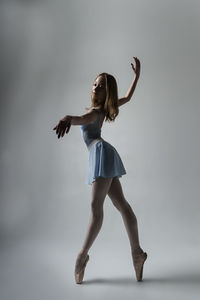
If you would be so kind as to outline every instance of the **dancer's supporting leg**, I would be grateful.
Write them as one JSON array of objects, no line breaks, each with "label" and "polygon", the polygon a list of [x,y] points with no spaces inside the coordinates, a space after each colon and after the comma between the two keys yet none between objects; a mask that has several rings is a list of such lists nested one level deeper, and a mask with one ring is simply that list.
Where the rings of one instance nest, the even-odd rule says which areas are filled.
[{"label": "dancer's supporting leg", "polygon": [[112,178],[105,178],[99,177],[92,185],[92,190],[91,211],[91,216],[88,228],[84,242],[81,250],[79,253],[76,261],[75,270],[76,273],[81,271],[80,270],[83,268],[85,260],[86,260],[88,252],[99,232],[101,228],[103,221],[103,207],[104,201],[110,187],[112,180]]}]

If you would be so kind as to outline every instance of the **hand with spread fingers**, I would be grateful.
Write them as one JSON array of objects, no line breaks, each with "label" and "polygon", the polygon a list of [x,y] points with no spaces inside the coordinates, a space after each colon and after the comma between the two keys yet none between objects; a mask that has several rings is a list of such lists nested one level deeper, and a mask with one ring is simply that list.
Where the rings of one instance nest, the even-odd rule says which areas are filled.
[{"label": "hand with spread fingers", "polygon": [[65,133],[68,133],[70,129],[71,125],[71,116],[68,115],[66,116],[62,119],[59,122],[53,129],[54,130],[56,130],[56,134],[58,135],[58,140],[61,137],[63,137]]},{"label": "hand with spread fingers", "polygon": [[140,74],[140,62],[138,58],[137,57],[133,57],[135,62],[135,67],[133,63],[131,63],[131,65],[136,77],[139,78]]}]

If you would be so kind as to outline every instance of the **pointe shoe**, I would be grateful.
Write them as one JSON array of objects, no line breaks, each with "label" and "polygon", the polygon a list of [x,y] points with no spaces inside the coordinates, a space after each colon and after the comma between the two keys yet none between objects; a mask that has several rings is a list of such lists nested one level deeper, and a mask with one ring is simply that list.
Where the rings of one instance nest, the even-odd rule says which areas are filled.
[{"label": "pointe shoe", "polygon": [[148,253],[144,252],[140,254],[138,254],[133,256],[133,261],[136,275],[137,281],[142,281],[143,271],[143,267],[144,263],[147,258],[147,254]]},{"label": "pointe shoe", "polygon": [[78,272],[76,272],[76,269],[74,273],[75,277],[75,280],[77,284],[81,284],[83,280],[85,268],[87,263],[89,259],[89,255],[87,255],[84,263],[80,271]]}]

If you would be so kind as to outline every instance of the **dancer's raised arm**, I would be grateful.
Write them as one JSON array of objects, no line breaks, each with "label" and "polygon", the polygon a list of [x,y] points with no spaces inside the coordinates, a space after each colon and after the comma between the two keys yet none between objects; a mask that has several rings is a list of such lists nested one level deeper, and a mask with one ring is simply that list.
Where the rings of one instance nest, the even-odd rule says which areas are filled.
[{"label": "dancer's raised arm", "polygon": [[118,106],[120,106],[128,102],[131,98],[136,87],[138,79],[139,79],[140,73],[140,62],[138,58],[137,57],[133,57],[135,61],[135,68],[132,62],[131,65],[134,72],[134,78],[127,93],[125,97],[119,99]]}]

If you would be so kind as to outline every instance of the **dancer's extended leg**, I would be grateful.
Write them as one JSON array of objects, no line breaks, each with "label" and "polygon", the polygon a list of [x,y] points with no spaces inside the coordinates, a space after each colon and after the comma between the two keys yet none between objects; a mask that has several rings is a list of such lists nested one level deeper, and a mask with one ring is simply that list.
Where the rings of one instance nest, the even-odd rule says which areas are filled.
[{"label": "dancer's extended leg", "polygon": [[147,256],[147,255],[142,249],[139,242],[138,227],[137,219],[130,205],[124,197],[121,185],[119,178],[115,177],[112,182],[110,188],[108,192],[108,196],[111,198],[112,202],[114,205],[120,212],[122,216],[128,235],[130,243],[133,262],[136,273],[137,280],[140,281],[142,280],[142,274],[144,261],[146,260]]},{"label": "dancer's extended leg", "polygon": [[142,250],[139,243],[138,228],[137,219],[130,205],[127,201],[124,196],[119,178],[115,177],[112,182],[110,188],[108,192],[108,195],[112,201],[115,207],[119,210],[121,214],[128,234],[130,242],[132,252],[135,253],[140,253],[143,251]]}]

